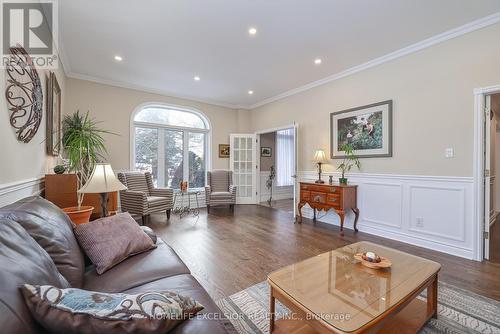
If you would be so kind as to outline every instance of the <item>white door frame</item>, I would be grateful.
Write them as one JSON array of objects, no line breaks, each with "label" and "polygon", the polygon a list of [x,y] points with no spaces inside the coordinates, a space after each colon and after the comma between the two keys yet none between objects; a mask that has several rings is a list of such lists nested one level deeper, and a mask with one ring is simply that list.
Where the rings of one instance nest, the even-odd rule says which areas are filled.
[{"label": "white door frame", "polygon": [[480,261],[484,261],[484,241],[483,234],[485,227],[484,223],[485,219],[484,206],[485,202],[484,173],[485,168],[484,163],[484,153],[485,147],[484,138],[485,132],[484,123],[485,111],[484,113],[485,103],[485,96],[500,93],[500,85],[493,86],[474,89],[474,142],[473,165],[474,191],[474,198],[473,209],[476,226],[474,230],[474,259]]},{"label": "white door frame", "polygon": [[[263,134],[274,132],[281,130],[284,130],[292,128],[298,129],[298,123],[294,122],[294,123],[287,125],[268,129],[260,130],[256,131],[255,134],[258,141],[256,147],[257,152],[256,157],[256,167],[258,174],[256,201],[255,205],[256,204],[260,204],[260,197],[261,193],[260,184],[260,135]],[[295,177],[294,194],[294,200],[297,195],[296,189],[298,180]],[[298,165],[298,147],[296,147],[296,152],[295,161],[297,167]],[[295,132],[295,142],[297,146],[297,138],[298,134]],[[294,204],[294,211],[296,206],[295,199]],[[295,171],[298,173],[298,170]]]}]

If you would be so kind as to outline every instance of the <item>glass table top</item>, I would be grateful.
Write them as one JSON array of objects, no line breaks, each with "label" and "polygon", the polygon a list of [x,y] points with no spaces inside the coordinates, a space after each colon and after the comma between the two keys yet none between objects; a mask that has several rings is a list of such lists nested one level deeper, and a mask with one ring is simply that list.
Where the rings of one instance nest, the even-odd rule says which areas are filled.
[{"label": "glass table top", "polygon": [[[328,252],[281,269],[270,274],[268,278],[269,282],[290,298],[311,312],[310,313],[334,327],[344,332],[351,332],[359,329],[395,305],[410,294],[439,271],[441,265],[435,262],[389,248],[367,242],[359,242]],[[391,268],[379,270],[367,268],[354,258],[354,254],[371,251],[390,260],[392,264]]]}]

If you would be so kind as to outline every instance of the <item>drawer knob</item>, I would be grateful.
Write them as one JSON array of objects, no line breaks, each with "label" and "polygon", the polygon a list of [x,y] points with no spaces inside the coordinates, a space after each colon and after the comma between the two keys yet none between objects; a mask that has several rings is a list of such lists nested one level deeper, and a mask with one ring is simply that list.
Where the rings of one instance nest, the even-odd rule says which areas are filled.
[{"label": "drawer knob", "polygon": [[314,201],[316,202],[320,202],[321,200],[321,196],[317,195],[316,197],[315,195]]},{"label": "drawer knob", "polygon": [[335,198],[331,200],[333,201],[331,202],[336,202],[338,200]]}]

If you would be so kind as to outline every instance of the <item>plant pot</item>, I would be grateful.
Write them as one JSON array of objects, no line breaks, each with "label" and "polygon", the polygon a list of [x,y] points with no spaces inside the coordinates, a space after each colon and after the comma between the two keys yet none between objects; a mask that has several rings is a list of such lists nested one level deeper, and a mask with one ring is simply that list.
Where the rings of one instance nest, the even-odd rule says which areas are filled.
[{"label": "plant pot", "polygon": [[76,225],[87,223],[89,222],[94,207],[90,206],[81,206],[80,209],[77,207],[73,207],[63,208],[63,211],[68,215],[72,222]]},{"label": "plant pot", "polygon": [[339,178],[339,183],[345,185],[347,185],[348,179],[346,178]]}]

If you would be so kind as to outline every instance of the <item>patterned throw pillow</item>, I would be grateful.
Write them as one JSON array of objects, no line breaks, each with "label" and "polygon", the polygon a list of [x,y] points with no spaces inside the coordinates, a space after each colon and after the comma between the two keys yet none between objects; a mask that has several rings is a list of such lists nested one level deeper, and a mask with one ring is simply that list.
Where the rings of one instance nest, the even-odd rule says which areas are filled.
[{"label": "patterned throw pillow", "polygon": [[21,289],[28,307],[35,318],[45,329],[55,333],[157,333],[165,334],[181,322],[193,316],[204,307],[195,300],[172,292],[147,292],[135,294],[111,293],[94,292],[73,288],[62,289],[47,285],[42,286],[25,284]]}]

